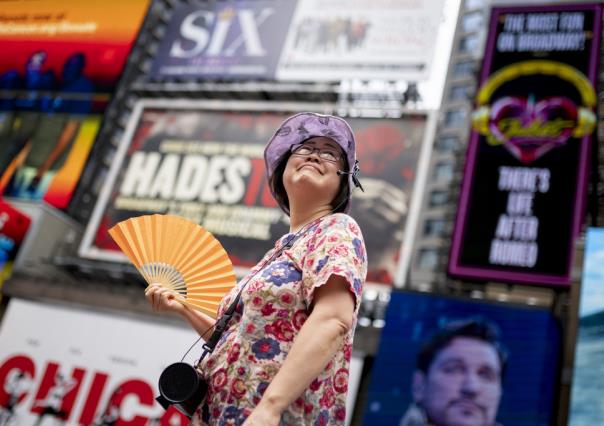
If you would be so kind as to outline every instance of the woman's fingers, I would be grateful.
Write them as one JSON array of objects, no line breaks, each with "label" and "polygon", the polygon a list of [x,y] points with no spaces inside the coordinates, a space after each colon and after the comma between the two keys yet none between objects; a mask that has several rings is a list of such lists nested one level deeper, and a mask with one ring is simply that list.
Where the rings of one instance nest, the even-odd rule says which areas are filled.
[{"label": "woman's fingers", "polygon": [[174,294],[171,290],[167,289],[160,285],[156,283],[149,285],[145,291],[145,296],[153,309],[157,311],[165,310],[170,308],[170,303],[174,298]]},{"label": "woman's fingers", "polygon": [[153,283],[148,286],[145,291],[145,296],[154,311],[171,311],[178,312],[185,306],[177,298],[177,294],[172,290],[165,288],[161,284]]}]

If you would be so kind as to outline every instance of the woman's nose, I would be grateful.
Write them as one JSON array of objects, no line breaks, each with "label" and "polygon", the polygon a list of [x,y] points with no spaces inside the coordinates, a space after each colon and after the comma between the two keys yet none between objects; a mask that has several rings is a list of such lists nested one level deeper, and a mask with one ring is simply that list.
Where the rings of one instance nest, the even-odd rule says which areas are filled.
[{"label": "woman's nose", "polygon": [[308,159],[314,160],[318,162],[322,159],[320,157],[319,154],[319,150],[315,149],[308,155]]}]

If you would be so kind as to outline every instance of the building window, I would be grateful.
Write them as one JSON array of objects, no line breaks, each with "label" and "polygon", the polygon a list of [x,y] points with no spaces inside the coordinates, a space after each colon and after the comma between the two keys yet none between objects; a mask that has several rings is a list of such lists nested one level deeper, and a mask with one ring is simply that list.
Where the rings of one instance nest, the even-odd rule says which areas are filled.
[{"label": "building window", "polygon": [[434,249],[421,249],[419,253],[418,261],[417,265],[419,269],[430,270],[428,269],[433,269],[436,267],[438,258],[437,251]]},{"label": "building window", "polygon": [[462,85],[455,85],[451,87],[449,95],[449,101],[469,101],[469,93],[471,89],[471,86],[467,84]]},{"label": "building window", "polygon": [[485,0],[466,0],[465,3],[465,8],[468,10],[483,8],[484,4],[485,4]]},{"label": "building window", "polygon": [[466,112],[464,108],[459,108],[459,109],[447,111],[445,115],[445,123],[444,123],[446,127],[460,127],[466,125]]},{"label": "building window", "polygon": [[427,219],[424,223],[424,231],[423,229],[424,236],[438,236],[442,234],[444,230],[445,225],[445,221],[441,219]]},{"label": "building window", "polygon": [[448,191],[437,190],[436,191],[432,191],[430,194],[429,201],[429,207],[437,207],[442,206],[446,204],[448,200]]},{"label": "building window", "polygon": [[453,68],[453,77],[473,76],[476,68],[475,61],[471,60],[462,61],[455,64]]},{"label": "building window", "polygon": [[483,13],[480,11],[469,13],[462,17],[462,28],[463,32],[467,32],[467,33],[480,31],[483,23]]},{"label": "building window", "polygon": [[460,146],[460,142],[458,136],[443,136],[437,140],[435,148],[437,150],[440,152],[454,152]]},{"label": "building window", "polygon": [[474,34],[467,36],[460,39],[459,48],[459,53],[469,53],[476,54],[478,47],[478,36]]},{"label": "building window", "polygon": [[442,162],[436,164],[434,168],[433,177],[437,182],[448,182],[452,179],[453,175],[453,164],[449,162]]}]

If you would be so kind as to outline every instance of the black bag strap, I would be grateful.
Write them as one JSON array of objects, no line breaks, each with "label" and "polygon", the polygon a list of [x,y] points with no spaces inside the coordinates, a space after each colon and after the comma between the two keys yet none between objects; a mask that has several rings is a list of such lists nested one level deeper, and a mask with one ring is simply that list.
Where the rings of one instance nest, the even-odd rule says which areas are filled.
[{"label": "black bag strap", "polygon": [[291,237],[277,250],[257,269],[255,273],[250,276],[242,286],[236,297],[221,317],[216,322],[214,331],[210,337],[202,347],[204,350],[199,360],[195,365],[199,365],[206,355],[212,352],[220,339],[227,328],[230,321],[234,314],[241,297],[242,293],[246,286],[259,272],[263,270],[265,266],[281,255],[284,250],[291,248],[296,241],[305,234],[318,219],[313,221]]}]

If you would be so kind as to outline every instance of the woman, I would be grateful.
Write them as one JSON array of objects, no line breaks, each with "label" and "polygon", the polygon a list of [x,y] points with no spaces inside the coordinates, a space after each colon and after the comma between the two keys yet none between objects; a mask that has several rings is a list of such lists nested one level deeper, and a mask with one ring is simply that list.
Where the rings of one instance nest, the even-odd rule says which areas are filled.
[{"label": "woman", "polygon": [[[352,341],[367,265],[363,238],[356,222],[347,214],[353,185],[358,186],[354,136],[348,124],[340,118],[312,113],[301,113],[287,119],[269,142],[265,150],[267,173],[271,191],[281,207],[290,217],[290,232],[279,239],[274,247],[222,301],[217,315],[223,314],[243,286],[245,286],[236,313],[212,354],[204,359],[199,367],[209,386],[207,396],[193,417],[191,424],[284,425],[339,425],[344,423],[349,364],[352,350]],[[154,309],[178,312],[202,335],[214,324],[214,320],[179,303],[169,291],[152,284],[146,291],[146,296]]]}]

